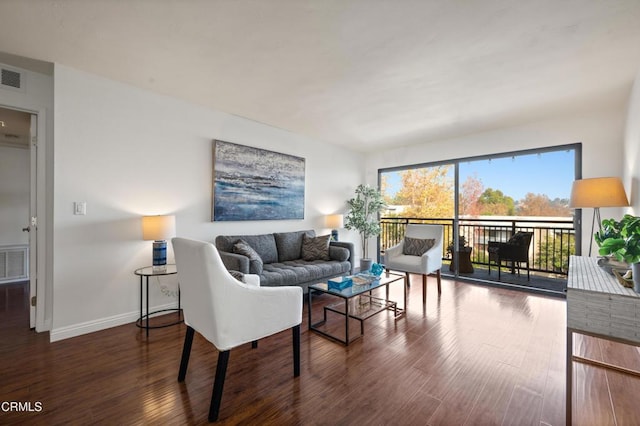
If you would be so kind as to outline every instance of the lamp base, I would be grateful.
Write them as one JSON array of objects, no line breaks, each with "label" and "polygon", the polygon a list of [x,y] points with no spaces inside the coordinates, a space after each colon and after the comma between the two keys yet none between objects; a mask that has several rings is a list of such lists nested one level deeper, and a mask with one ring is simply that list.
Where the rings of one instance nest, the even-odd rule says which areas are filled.
[{"label": "lamp base", "polygon": [[167,242],[164,240],[157,240],[153,242],[153,272],[166,272],[167,256]]},{"label": "lamp base", "polygon": [[338,231],[339,230],[335,229],[331,231],[331,241],[338,241]]}]

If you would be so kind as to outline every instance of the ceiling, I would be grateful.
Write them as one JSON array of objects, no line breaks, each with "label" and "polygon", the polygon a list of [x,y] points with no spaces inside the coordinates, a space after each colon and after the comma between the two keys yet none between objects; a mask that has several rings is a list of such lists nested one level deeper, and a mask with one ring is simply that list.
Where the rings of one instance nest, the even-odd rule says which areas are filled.
[{"label": "ceiling", "polygon": [[640,0],[482,0],[140,0],[127,2],[108,0],[63,0],[41,1],[3,0],[0,4],[0,52],[57,63],[189,101],[362,152],[452,138],[592,108],[621,108],[628,98],[633,80],[640,68]]}]

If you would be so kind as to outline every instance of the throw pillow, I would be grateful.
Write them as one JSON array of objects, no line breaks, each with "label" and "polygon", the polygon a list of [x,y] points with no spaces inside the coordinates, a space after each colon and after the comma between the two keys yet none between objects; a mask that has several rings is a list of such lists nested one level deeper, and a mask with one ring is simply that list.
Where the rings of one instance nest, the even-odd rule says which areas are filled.
[{"label": "throw pillow", "polygon": [[415,238],[405,237],[404,241],[403,250],[403,254],[417,256],[421,256],[435,245],[435,239],[419,239]]},{"label": "throw pillow", "polygon": [[329,247],[330,235],[327,235],[315,237],[311,237],[306,234],[303,235],[301,252],[303,260],[307,261],[320,260],[330,260],[329,251]]},{"label": "throw pillow", "polygon": [[240,254],[245,256],[249,258],[249,267],[250,273],[255,274],[261,274],[263,270],[263,262],[261,258],[255,250],[247,243],[243,240],[240,239],[234,243],[233,248],[233,253]]},{"label": "throw pillow", "polygon": [[237,280],[244,283],[245,282],[244,278],[244,274],[242,272],[233,270],[229,270],[228,272]]}]

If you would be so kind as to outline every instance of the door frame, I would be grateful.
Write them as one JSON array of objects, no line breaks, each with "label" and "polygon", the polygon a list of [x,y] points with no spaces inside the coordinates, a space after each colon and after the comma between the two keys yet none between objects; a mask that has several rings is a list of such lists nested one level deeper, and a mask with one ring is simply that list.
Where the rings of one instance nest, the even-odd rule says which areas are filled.
[{"label": "door frame", "polygon": [[[31,199],[35,204],[35,213],[30,211],[30,216],[36,216],[37,225],[34,232],[30,232],[29,240],[30,274],[30,297],[29,301],[31,306],[31,296],[36,295],[36,305],[30,308],[30,327],[39,332],[49,331],[53,322],[47,312],[48,301],[47,284],[47,261],[48,257],[46,233],[47,214],[46,191],[47,176],[46,169],[46,149],[45,145],[46,125],[46,113],[45,109],[28,105],[17,105],[13,103],[0,104],[0,107],[31,114],[36,116],[35,130],[37,135],[35,153],[33,148],[34,141],[30,139],[30,168],[35,166],[35,170],[30,171],[36,179],[30,179],[30,210],[32,205]],[[31,271],[35,271],[35,283],[31,275]],[[31,265],[31,259],[35,259],[35,265]]]},{"label": "door frame", "polygon": [[[30,112],[30,129],[29,140],[30,168],[29,172],[30,178],[29,215],[28,221],[29,243],[29,295],[30,317],[30,328],[36,328],[37,296],[38,292],[37,285],[38,281],[37,258],[38,237],[37,208],[37,188],[38,166],[38,115]],[[36,303],[32,303],[35,297]]]}]

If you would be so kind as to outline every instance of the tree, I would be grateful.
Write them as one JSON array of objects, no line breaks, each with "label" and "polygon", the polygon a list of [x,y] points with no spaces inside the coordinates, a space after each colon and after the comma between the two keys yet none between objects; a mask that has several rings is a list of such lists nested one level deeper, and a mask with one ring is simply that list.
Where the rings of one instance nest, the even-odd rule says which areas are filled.
[{"label": "tree", "polygon": [[563,233],[559,235],[555,234],[550,237],[544,238],[539,238],[538,249],[538,254],[535,261],[536,266],[541,269],[547,270],[551,264],[554,271],[567,273],[569,265],[569,255],[575,253],[575,235],[568,233]]},{"label": "tree", "polygon": [[489,188],[487,188],[479,198],[478,203],[480,207],[480,215],[492,215],[511,216],[515,214],[515,203],[512,197],[504,195],[502,191]]},{"label": "tree", "polygon": [[548,196],[544,194],[539,194],[527,193],[524,199],[520,201],[517,211],[518,211],[518,215],[525,216],[572,216],[566,200],[558,199],[550,200]]},{"label": "tree", "polygon": [[410,206],[403,211],[403,216],[423,218],[434,217],[452,217],[454,208],[453,197],[454,192],[453,187],[453,182],[448,176],[450,166],[428,167],[430,168],[410,169],[401,172],[402,187],[396,195],[396,203]]},{"label": "tree", "polygon": [[468,176],[463,184],[459,195],[460,199],[459,204],[459,210],[461,215],[469,215],[476,216],[480,215],[482,210],[479,200],[484,188],[481,180],[477,178],[477,173],[472,176]]},{"label": "tree", "polygon": [[378,215],[385,205],[382,195],[378,190],[367,185],[360,184],[355,191],[356,196],[348,200],[347,203],[350,209],[345,219],[344,225],[346,229],[352,230],[356,230],[360,233],[362,240],[363,259],[368,259],[368,238],[379,235],[381,230]]}]

